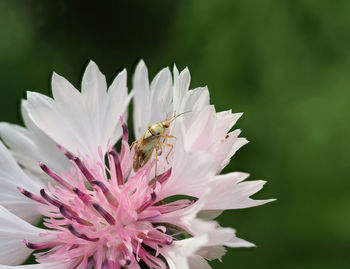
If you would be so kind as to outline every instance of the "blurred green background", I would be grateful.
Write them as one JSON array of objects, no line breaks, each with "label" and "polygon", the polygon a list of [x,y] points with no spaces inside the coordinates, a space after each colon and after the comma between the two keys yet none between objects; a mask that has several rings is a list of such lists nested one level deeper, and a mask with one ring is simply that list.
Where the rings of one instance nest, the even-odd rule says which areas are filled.
[{"label": "blurred green background", "polygon": [[253,179],[265,179],[269,182],[255,198],[277,198],[279,201],[260,207],[228,212],[219,217],[223,225],[236,227],[239,236],[257,244],[257,249],[229,249],[222,263],[214,262],[213,268],[300,268],[335,269],[350,268],[350,142],[350,1],[274,0],[215,0],[175,1],[171,0],[137,1],[32,1],[0,0],[0,115],[2,121],[20,122],[18,104],[27,89],[50,94],[49,82],[52,71],[56,71],[78,86],[88,60],[93,59],[111,82],[116,72],[125,66],[131,73],[140,57],[145,60],[153,77],[161,67],[176,63],[179,68],[190,67],[193,87],[208,85],[211,92],[211,101],[219,111],[229,109],[246,113],[237,125],[251,142],[239,151],[225,171],[236,170],[250,172]]}]

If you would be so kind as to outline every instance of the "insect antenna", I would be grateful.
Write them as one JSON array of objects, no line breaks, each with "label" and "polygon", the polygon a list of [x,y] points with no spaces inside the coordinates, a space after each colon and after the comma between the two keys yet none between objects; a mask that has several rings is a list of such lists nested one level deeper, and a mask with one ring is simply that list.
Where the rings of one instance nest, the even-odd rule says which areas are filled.
[{"label": "insect antenna", "polygon": [[163,106],[166,116],[167,121],[168,119],[168,114],[165,103],[163,101]]},{"label": "insect antenna", "polygon": [[176,111],[174,116],[173,116],[169,119],[167,120],[170,122],[174,121],[176,118],[184,114],[192,112],[191,110],[189,111],[183,112],[177,115],[176,116]]}]

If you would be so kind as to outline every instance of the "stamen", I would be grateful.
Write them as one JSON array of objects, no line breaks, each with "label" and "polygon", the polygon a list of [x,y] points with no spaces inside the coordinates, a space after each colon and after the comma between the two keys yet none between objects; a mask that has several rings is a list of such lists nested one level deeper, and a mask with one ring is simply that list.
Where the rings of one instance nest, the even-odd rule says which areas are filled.
[{"label": "stamen", "polygon": [[62,215],[66,218],[70,220],[74,220],[78,222],[79,224],[88,226],[92,226],[93,224],[81,218],[74,212],[62,205],[62,206],[59,207],[59,209]]},{"label": "stamen", "polygon": [[51,242],[39,243],[31,243],[26,240],[23,240],[23,242],[29,249],[38,250],[44,249],[51,248],[57,245],[59,243],[55,242]]},{"label": "stamen", "polygon": [[41,189],[40,192],[41,196],[47,201],[51,204],[57,207],[61,207],[59,206],[63,205],[60,201],[49,196],[45,191],[45,189]]},{"label": "stamen", "polygon": [[74,155],[65,149],[60,145],[56,144],[58,145],[56,145],[59,150],[63,152],[66,157],[70,160],[73,160],[74,156]]},{"label": "stamen", "polygon": [[84,269],[92,269],[93,268],[95,264],[94,260],[90,260],[86,266],[86,268]]},{"label": "stamen", "polygon": [[110,268],[113,269],[121,269],[120,263],[117,260],[118,255],[119,257],[119,251],[118,247],[114,245],[115,246],[108,246],[108,248],[106,252],[106,259],[109,263]]},{"label": "stamen", "polygon": [[167,268],[162,260],[154,256],[149,253],[142,247],[140,247],[139,256],[147,265],[150,268]]},{"label": "stamen", "polygon": [[109,153],[113,158],[115,166],[117,181],[118,185],[120,185],[124,184],[124,181],[121,166],[120,159],[118,153],[112,150]]},{"label": "stamen", "polygon": [[158,181],[161,185],[162,184],[171,176],[172,168],[169,169],[159,177]]},{"label": "stamen", "polygon": [[65,181],[64,179],[59,176],[54,172],[50,169],[44,164],[41,162],[39,162],[39,165],[44,172],[53,179],[63,186],[70,190],[72,189],[72,186]]},{"label": "stamen", "polygon": [[111,260],[107,260],[108,264],[109,264],[109,268],[112,269],[120,269],[122,268],[119,264],[118,262]]},{"label": "stamen", "polygon": [[100,239],[98,238],[90,238],[86,235],[78,232],[72,225],[68,225],[68,230],[74,235],[79,238],[89,241],[97,242]]},{"label": "stamen", "polygon": [[152,231],[147,234],[147,238],[145,238],[146,240],[162,245],[170,245],[173,241],[173,237],[164,233],[155,230],[153,231]]},{"label": "stamen", "polygon": [[122,243],[119,245],[119,249],[121,253],[124,258],[125,259],[120,260],[119,263],[121,263],[122,266],[129,265],[130,265],[131,261],[131,256],[130,252],[127,247],[126,247],[124,243]]},{"label": "stamen", "polygon": [[107,260],[103,263],[102,268],[103,269],[110,269],[110,267],[108,261]]},{"label": "stamen", "polygon": [[147,234],[147,235],[143,233],[139,233],[138,236],[141,239],[148,241],[153,242],[157,244],[164,245],[168,245],[172,244],[173,240],[173,237],[160,232],[151,232]]},{"label": "stamen", "polygon": [[78,167],[81,171],[87,180],[91,183],[94,179],[94,177],[86,167],[83,163],[78,157],[74,157],[73,160]]},{"label": "stamen", "polygon": [[123,135],[121,150],[120,156],[122,161],[124,159],[126,152],[130,150],[129,147],[128,141],[129,139],[129,134],[127,126],[124,121],[122,117],[120,117],[120,122],[122,123]]},{"label": "stamen", "polygon": [[162,184],[171,176],[172,168],[169,169],[158,177],[158,179],[156,179],[156,181],[151,184],[151,188],[153,188],[153,190],[156,186],[156,182],[160,182],[158,183]]},{"label": "stamen", "polygon": [[87,194],[86,194],[78,189],[79,188],[73,188],[73,192],[77,194],[77,195],[84,203],[84,204],[88,205],[92,204],[89,202],[91,201],[91,197]]},{"label": "stamen", "polygon": [[103,182],[96,180],[95,180],[91,182],[92,184],[96,185],[100,188],[107,199],[109,203],[111,203],[113,206],[118,207],[118,202],[117,200],[105,185]]},{"label": "stamen", "polygon": [[19,187],[16,188],[22,193],[22,194],[31,199],[35,201],[43,204],[48,205],[41,197],[30,192],[26,190]]},{"label": "stamen", "polygon": [[122,117],[120,117],[120,122],[122,123],[123,135],[123,140],[127,142],[128,142],[129,136],[128,130],[127,126]]},{"label": "stamen", "polygon": [[150,189],[151,193],[149,194],[151,195],[149,199],[144,202],[144,203],[135,211],[139,214],[147,208],[153,204],[156,199],[156,195],[153,189]]},{"label": "stamen", "polygon": [[99,205],[95,203],[92,204],[93,206],[96,210],[110,225],[114,225],[115,224],[115,220],[112,215],[111,215],[104,209]]}]

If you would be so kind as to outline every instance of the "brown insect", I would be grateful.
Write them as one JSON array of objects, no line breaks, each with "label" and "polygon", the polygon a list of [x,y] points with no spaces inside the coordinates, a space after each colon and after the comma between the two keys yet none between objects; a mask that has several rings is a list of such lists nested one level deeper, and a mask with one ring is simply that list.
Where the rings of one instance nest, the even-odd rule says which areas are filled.
[{"label": "brown insect", "polygon": [[176,114],[170,118],[166,117],[166,120],[150,124],[145,132],[142,137],[138,140],[132,143],[131,148],[135,145],[135,153],[133,159],[133,168],[135,172],[136,172],[148,162],[152,155],[154,150],[156,151],[155,175],[157,172],[157,162],[158,152],[162,150],[162,145],[170,148],[166,156],[166,160],[168,163],[168,158],[174,146],[172,144],[161,142],[161,139],[171,138],[175,138],[177,137],[167,134],[167,133],[171,123],[178,117],[191,111],[187,111],[177,115]]}]

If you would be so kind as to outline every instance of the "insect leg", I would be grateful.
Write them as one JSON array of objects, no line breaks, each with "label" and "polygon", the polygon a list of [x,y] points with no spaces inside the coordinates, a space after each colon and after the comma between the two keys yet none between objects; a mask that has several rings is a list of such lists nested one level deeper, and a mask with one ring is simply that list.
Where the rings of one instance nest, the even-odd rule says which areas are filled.
[{"label": "insect leg", "polygon": [[136,144],[137,146],[138,141],[136,140],[135,142],[134,140],[130,146],[130,149],[132,149],[132,147]]},{"label": "insect leg", "polygon": [[161,142],[160,142],[155,146],[159,148],[157,149],[160,150],[159,156],[160,155],[161,155],[163,151],[163,149],[161,145]]},{"label": "insect leg", "polygon": [[170,147],[170,149],[167,155],[166,156],[166,160],[169,165],[168,158],[170,154],[173,149],[174,146],[171,144],[160,142],[161,145],[162,143],[162,145]]},{"label": "insect leg", "polygon": [[176,139],[176,137],[171,135],[163,135],[160,137],[165,138],[172,138]]},{"label": "insect leg", "polygon": [[159,149],[157,144],[155,147],[156,154],[154,155],[156,155],[155,164],[155,179],[157,176],[157,169],[158,155],[158,151]]}]

